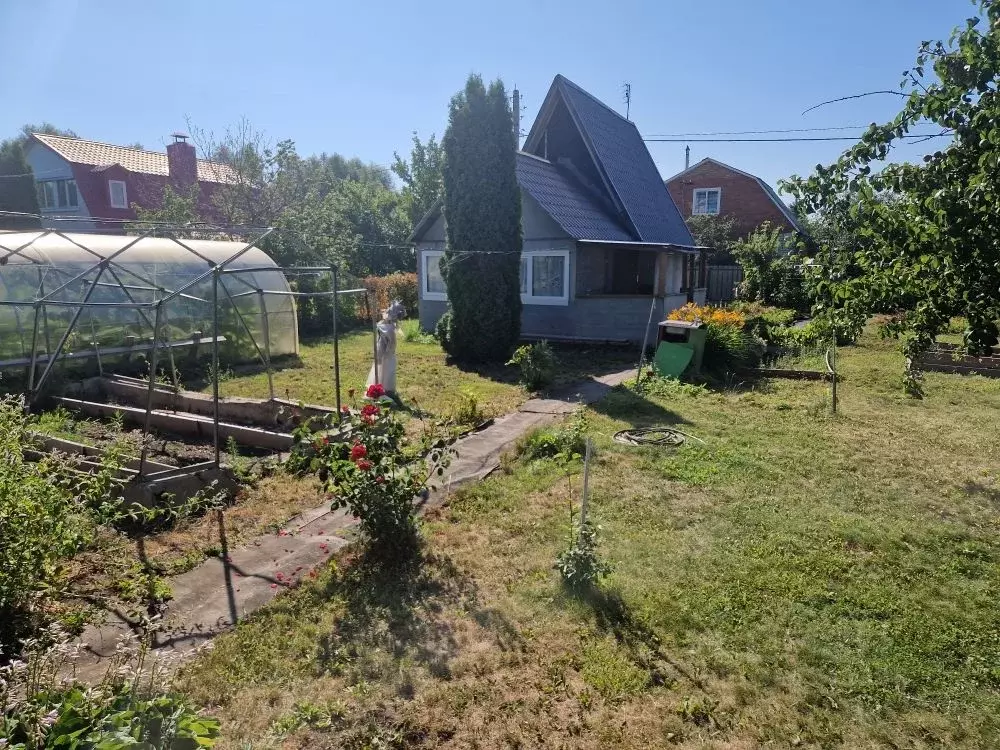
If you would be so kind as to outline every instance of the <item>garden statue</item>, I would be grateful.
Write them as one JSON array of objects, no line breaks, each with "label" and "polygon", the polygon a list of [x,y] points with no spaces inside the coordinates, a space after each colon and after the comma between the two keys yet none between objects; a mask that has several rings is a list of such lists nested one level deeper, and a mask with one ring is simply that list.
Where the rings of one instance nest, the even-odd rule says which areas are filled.
[{"label": "garden statue", "polygon": [[375,362],[369,373],[367,385],[371,385],[377,382],[381,383],[387,393],[394,393],[396,389],[396,323],[405,316],[405,308],[399,300],[394,300],[387,309],[383,310],[382,319],[377,325],[377,341],[375,349]]}]

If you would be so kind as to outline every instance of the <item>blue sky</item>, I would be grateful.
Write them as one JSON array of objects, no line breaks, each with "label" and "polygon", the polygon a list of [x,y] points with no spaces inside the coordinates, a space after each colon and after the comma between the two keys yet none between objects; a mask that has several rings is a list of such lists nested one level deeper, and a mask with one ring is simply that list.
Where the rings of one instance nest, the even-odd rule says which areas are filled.
[{"label": "blue sky", "polygon": [[[631,116],[643,134],[844,126],[888,119],[899,106],[894,97],[875,97],[829,106],[803,116],[802,110],[825,99],[896,86],[922,39],[941,39],[975,10],[969,0],[704,0],[480,2],[339,2],[328,0],[172,0],[168,3],[102,0],[1,0],[0,5],[0,137],[14,134],[23,123],[49,121],[95,140],[161,149],[188,116],[199,127],[219,133],[243,116],[274,140],[293,138],[301,154],[333,151],[388,165],[394,150],[408,152],[410,133],[442,135],[449,99],[472,71],[519,87],[524,104],[523,125],[527,130],[555,73],[561,73],[622,112],[622,84],[632,85]],[[771,181],[833,160],[848,143],[692,143],[692,162],[709,155]],[[684,167],[684,144],[650,144],[651,152],[665,178]],[[915,158],[930,142],[898,151],[902,158]]]}]

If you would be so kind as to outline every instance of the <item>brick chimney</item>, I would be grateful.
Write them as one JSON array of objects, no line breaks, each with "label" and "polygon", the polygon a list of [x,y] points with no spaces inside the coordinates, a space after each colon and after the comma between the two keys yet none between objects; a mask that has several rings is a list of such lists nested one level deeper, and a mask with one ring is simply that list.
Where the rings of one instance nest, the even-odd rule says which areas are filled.
[{"label": "brick chimney", "polygon": [[188,135],[181,132],[171,134],[175,141],[167,146],[168,165],[170,182],[176,189],[187,189],[197,181],[197,163],[195,147],[187,142]]}]

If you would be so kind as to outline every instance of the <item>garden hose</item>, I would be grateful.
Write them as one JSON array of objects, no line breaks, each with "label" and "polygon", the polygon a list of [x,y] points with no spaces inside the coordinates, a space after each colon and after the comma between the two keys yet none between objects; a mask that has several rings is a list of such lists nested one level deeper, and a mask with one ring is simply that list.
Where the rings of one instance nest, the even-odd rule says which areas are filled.
[{"label": "garden hose", "polygon": [[642,428],[632,428],[619,431],[614,434],[613,441],[628,445],[649,445],[675,447],[684,443],[687,437],[701,441],[680,431],[670,427],[646,427]]}]

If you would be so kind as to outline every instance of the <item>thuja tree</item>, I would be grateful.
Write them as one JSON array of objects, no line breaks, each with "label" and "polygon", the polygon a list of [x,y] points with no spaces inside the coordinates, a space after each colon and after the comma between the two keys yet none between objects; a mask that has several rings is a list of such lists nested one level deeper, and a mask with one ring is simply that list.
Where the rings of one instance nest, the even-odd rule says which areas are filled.
[{"label": "thuja tree", "polygon": [[495,80],[487,88],[479,75],[470,76],[464,89],[451,100],[449,124],[442,142],[445,156],[443,174],[447,245],[441,265],[450,307],[439,330],[444,348],[457,359],[469,361],[505,361],[519,338],[521,309],[519,276],[522,239],[520,194],[515,175],[515,149],[511,111],[502,81]]},{"label": "thuja tree", "polygon": [[[827,221],[844,223],[852,240],[850,247],[822,246],[816,259],[818,300],[838,314],[861,319],[875,311],[896,311],[885,331],[903,337],[908,369],[907,386],[918,393],[918,375],[912,369],[913,358],[928,348],[954,315],[969,321],[964,340],[969,353],[980,353],[996,342],[1000,303],[1000,73],[1000,0],[982,0],[978,5],[981,18],[971,18],[945,42],[922,42],[914,67],[905,73],[899,92],[903,102],[901,110],[890,123],[870,126],[859,142],[831,166],[818,166],[812,177],[791,179],[785,186],[808,212],[820,213]],[[951,138],[947,146],[925,156],[921,164],[891,164],[876,172],[872,163],[884,159],[914,126],[935,124]]]}]

